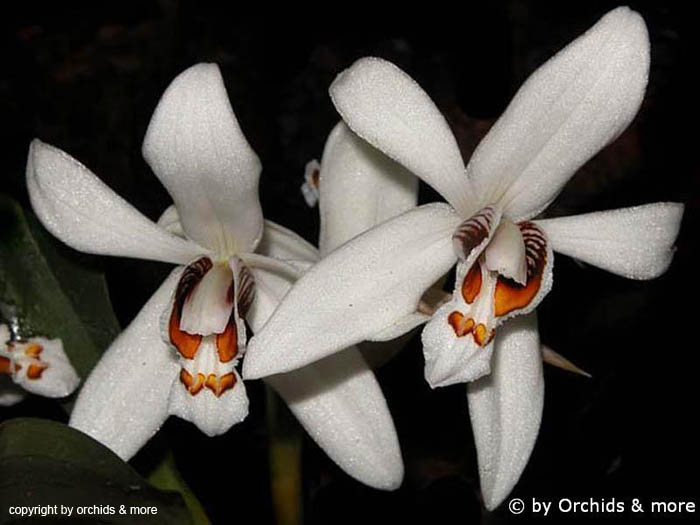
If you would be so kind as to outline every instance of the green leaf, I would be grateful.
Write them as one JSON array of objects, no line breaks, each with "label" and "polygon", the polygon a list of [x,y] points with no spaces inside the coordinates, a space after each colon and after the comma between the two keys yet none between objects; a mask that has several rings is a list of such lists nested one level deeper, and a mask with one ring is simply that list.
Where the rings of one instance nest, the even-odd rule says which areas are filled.
[{"label": "green leaf", "polygon": [[148,477],[148,481],[154,486],[160,489],[176,491],[182,496],[188,508],[193,521],[197,525],[208,525],[210,522],[203,507],[189,487],[179,474],[172,453],[168,452],[165,457],[156,467]]},{"label": "green leaf", "polygon": [[[150,485],[129,466],[107,448],[81,432],[60,423],[38,419],[21,418],[8,421],[0,426],[0,499],[5,504],[0,511],[0,523],[12,522],[18,517],[9,514],[9,507],[38,507],[45,510],[54,505],[58,516],[53,514],[47,517],[60,518],[61,507],[73,507],[72,518],[81,517],[91,522],[114,523],[152,523],[183,524],[192,522],[184,501],[178,493],[159,490]],[[101,509],[101,514],[78,514],[78,507]],[[132,507],[151,508],[151,514],[133,513]]]},{"label": "green leaf", "polygon": [[79,375],[84,379],[119,331],[119,326],[112,309],[103,275],[87,264],[84,256],[67,248],[47,233],[30,212],[26,212],[12,199],[0,194],[0,314],[5,320],[15,323],[23,337],[41,335],[50,338],[61,337],[66,352]]}]

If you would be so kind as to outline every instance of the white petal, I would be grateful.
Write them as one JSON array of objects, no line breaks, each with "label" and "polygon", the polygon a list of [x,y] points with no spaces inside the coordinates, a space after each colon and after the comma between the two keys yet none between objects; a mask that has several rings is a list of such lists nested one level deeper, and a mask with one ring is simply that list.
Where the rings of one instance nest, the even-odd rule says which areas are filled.
[{"label": "white petal", "polygon": [[399,164],[390,159],[358,137],[341,122],[333,129],[326,143],[321,164],[320,179],[320,210],[321,222],[319,247],[322,254],[326,254],[362,232],[416,206],[418,191],[418,179]]},{"label": "white petal", "polygon": [[208,389],[204,388],[196,395],[191,395],[178,380],[172,384],[169,406],[170,414],[175,415],[193,423],[206,435],[211,437],[222,434],[241,421],[248,415],[248,400],[244,384],[238,373],[234,369],[233,373],[236,379],[234,387],[225,391],[219,398]]},{"label": "white petal", "polygon": [[6,343],[10,340],[11,336],[9,328],[9,326],[5,324],[0,324],[0,348],[4,347]]},{"label": "white petal", "polygon": [[216,64],[198,64],[181,73],[170,85],[162,97],[151,120],[143,145],[143,155],[153,170],[172,196],[178,211],[183,228],[188,237],[209,248],[229,256],[237,251],[252,251],[262,235],[263,219],[258,196],[258,183],[261,166],[260,161],[243,136],[228,99],[220,72]]},{"label": "white petal", "polygon": [[336,78],[330,88],[331,98],[346,124],[359,136],[412,172],[434,188],[465,217],[471,215],[475,209],[469,181],[465,175],[464,164],[454,136],[443,116],[420,86],[404,72],[389,62],[378,58],[371,57],[360,59]]},{"label": "white petal", "polygon": [[390,341],[403,335],[424,323],[430,320],[430,316],[419,312],[413,312],[400,319],[390,326],[368,337],[367,340],[378,342]]},{"label": "white petal", "polygon": [[67,356],[60,339],[48,339],[41,337],[35,337],[23,343],[15,343],[14,353],[20,353],[31,346],[38,345],[42,349],[39,358],[42,365],[47,365],[38,378],[33,379],[28,376],[29,363],[24,364],[21,371],[17,372],[13,375],[15,381],[29,392],[46,397],[57,398],[64,397],[72,393],[78,386],[80,379]]},{"label": "white petal", "polygon": [[85,252],[106,255],[115,255],[183,264],[207,250],[171,234],[158,227],[115,193],[84,166],[62,151],[36,139],[30,145],[26,174],[28,191],[33,209],[45,227],[54,235],[73,248]]},{"label": "white petal", "polygon": [[378,226],[359,236],[332,252],[307,272],[290,291],[262,330],[251,340],[244,364],[244,377],[253,378],[292,370],[359,342],[389,327],[405,316],[416,311],[423,292],[455,263],[450,235],[461,220],[448,205],[430,204],[405,213]]},{"label": "white petal", "polygon": [[[354,346],[339,353],[289,373],[271,376],[265,379],[282,397],[313,439],[345,472],[362,482],[373,487],[383,489],[393,489],[399,486],[403,477],[403,467],[399,445],[392,419],[380,388],[373,374]],[[257,312],[249,320],[254,333],[262,327],[291,286],[292,281],[260,269],[253,269],[258,291],[253,309]]]},{"label": "white petal", "polygon": [[263,236],[258,246],[256,251],[263,255],[287,261],[298,261],[311,263],[315,263],[319,258],[319,253],[318,249],[294,232],[280,225],[266,219]]},{"label": "white petal", "polygon": [[674,203],[654,203],[640,206],[559,218],[535,221],[545,232],[554,250],[631,279],[651,279],[664,273],[670,264],[675,250],[673,245],[678,233],[684,208],[682,204]]},{"label": "white petal", "polygon": [[478,147],[467,167],[468,174],[484,204],[498,202],[503,206],[505,215],[515,222],[535,216],[553,200],[577,169],[624,130],[637,112],[645,91],[649,66],[649,43],[646,27],[640,15],[624,6],[605,15],[597,24],[538,69],[522,86],[507,109]]},{"label": "white petal", "polygon": [[152,437],[168,416],[168,395],[180,369],[175,355],[161,338],[160,327],[161,316],[171,300],[182,270],[178,268],[172,272],[131,323],[112,344],[87,379],[78,397],[70,419],[70,425],[86,433],[111,449],[123,459],[128,460]]},{"label": "white petal", "polygon": [[470,415],[476,443],[482,492],[486,507],[491,511],[504,500],[517,482],[529,459],[539,430],[544,398],[544,386],[540,348],[535,313],[508,321],[500,330],[496,337],[491,375],[469,384],[467,390]]}]

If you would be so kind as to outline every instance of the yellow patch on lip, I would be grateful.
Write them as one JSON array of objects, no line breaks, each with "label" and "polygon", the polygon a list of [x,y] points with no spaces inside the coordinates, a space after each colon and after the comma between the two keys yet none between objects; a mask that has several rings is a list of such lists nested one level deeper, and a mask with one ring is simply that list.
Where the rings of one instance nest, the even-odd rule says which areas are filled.
[{"label": "yellow patch on lip", "polygon": [[39,355],[43,352],[43,348],[41,345],[37,344],[33,344],[29,346],[24,350],[25,355],[32,357],[38,358]]}]

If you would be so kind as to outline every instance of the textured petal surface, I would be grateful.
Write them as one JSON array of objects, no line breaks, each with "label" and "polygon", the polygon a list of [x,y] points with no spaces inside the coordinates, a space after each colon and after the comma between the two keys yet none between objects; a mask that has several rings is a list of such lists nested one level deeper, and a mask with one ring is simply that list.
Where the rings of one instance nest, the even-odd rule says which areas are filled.
[{"label": "textured petal surface", "polygon": [[[370,486],[381,489],[396,489],[403,479],[403,465],[397,437],[392,419],[380,388],[373,374],[356,348],[352,347],[339,353],[289,373],[270,376],[265,379],[283,398],[309,434],[326,453],[349,475]],[[263,270],[253,269],[258,288],[255,317],[249,318],[254,332],[262,327],[291,286],[293,281]]]},{"label": "textured petal surface", "polygon": [[514,221],[533,217],[548,205],[578,168],[625,129],[636,113],[642,100],[647,82],[649,63],[649,42],[645,24],[640,15],[622,6],[605,15],[597,24],[538,69],[522,86],[507,109],[478,147],[467,167],[468,174],[484,204],[499,202],[503,206],[505,214]]},{"label": "textured petal surface", "polygon": [[263,255],[287,261],[292,261],[314,263],[319,260],[319,250],[307,241],[294,232],[280,225],[266,219],[264,233],[256,251]]},{"label": "textured petal surface", "polygon": [[238,373],[234,369],[233,373],[236,380],[233,388],[226,391],[219,397],[215,396],[210,390],[204,388],[196,395],[192,395],[178,382],[173,383],[169,404],[169,412],[196,425],[202,432],[211,437],[222,434],[247,417],[249,404],[244,384]]},{"label": "textured petal surface", "polygon": [[527,463],[535,443],[541,420],[544,396],[544,383],[536,317],[534,313],[508,321],[501,329],[496,337],[491,375],[469,384],[467,390],[470,415],[477,449],[482,494],[487,508],[492,511],[507,497],[518,480]]},{"label": "textured petal surface", "polygon": [[336,78],[330,89],[331,98],[346,124],[359,136],[387,155],[401,164],[434,188],[464,216],[472,215],[474,201],[465,172],[462,158],[455,139],[445,119],[428,96],[417,83],[395,65],[379,58],[371,57],[360,59]]},{"label": "textured petal surface", "polygon": [[261,166],[259,159],[247,142],[233,113],[219,69],[215,64],[198,64],[181,73],[170,85],[159,102],[151,121],[143,145],[143,155],[155,173],[173,197],[184,230],[188,237],[213,250],[226,255],[252,250],[262,235],[263,219],[258,196],[258,183]]},{"label": "textured petal surface", "polygon": [[448,205],[430,204],[405,213],[378,226],[359,236],[332,252],[307,272],[289,292],[263,329],[251,340],[244,364],[244,377],[254,378],[295,369],[368,338],[392,325],[405,316],[414,312],[424,291],[451,268],[456,259],[452,247],[451,234],[461,220]]},{"label": "textured petal surface", "polygon": [[115,340],[91,373],[80,392],[71,416],[70,425],[84,432],[111,449],[123,459],[128,460],[151,438],[168,416],[168,395],[180,369],[175,355],[161,338],[160,322],[164,311],[168,306],[182,270],[178,268],[169,276],[122,334]]},{"label": "textured petal surface", "polygon": [[15,362],[22,365],[22,369],[14,373],[12,378],[28,392],[47,397],[56,398],[64,397],[72,393],[78,386],[80,379],[64,350],[61,339],[48,339],[41,337],[36,337],[22,343],[15,343],[13,353],[20,354],[38,345],[41,350],[39,357],[41,365],[46,367],[38,378],[32,379],[30,374],[31,368],[31,361],[22,363],[21,357]]},{"label": "textured petal surface", "polygon": [[85,252],[106,255],[115,255],[183,264],[205,251],[194,243],[188,242],[160,228],[115,193],[84,166],[62,151],[35,139],[30,147],[27,165],[27,187],[33,209],[45,227],[54,235],[73,248]]},{"label": "textured petal surface", "polygon": [[654,203],[640,206],[559,218],[535,221],[545,232],[554,250],[631,279],[651,279],[664,273],[670,264],[674,253],[673,245],[678,233],[684,209],[683,204],[673,203]]},{"label": "textured petal surface", "polygon": [[320,180],[320,210],[321,222],[319,249],[325,255],[350,239],[370,228],[416,206],[418,193],[418,179],[399,164],[391,160],[357,136],[342,121],[333,129],[326,143],[321,163]]}]

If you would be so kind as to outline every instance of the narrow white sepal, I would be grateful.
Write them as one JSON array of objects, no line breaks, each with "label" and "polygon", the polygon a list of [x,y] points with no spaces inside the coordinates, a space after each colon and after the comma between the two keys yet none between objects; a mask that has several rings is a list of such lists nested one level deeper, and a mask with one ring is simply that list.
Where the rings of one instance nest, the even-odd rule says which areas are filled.
[{"label": "narrow white sepal", "polygon": [[595,25],[535,71],[519,90],[506,110],[479,145],[467,166],[467,172],[482,203],[500,203],[508,217],[515,222],[533,217],[548,206],[579,167],[624,131],[637,112],[644,95],[649,69],[649,42],[646,26],[640,15],[626,7],[620,7],[608,13]]},{"label": "narrow white sepal", "polygon": [[54,235],[74,249],[89,253],[130,257],[182,264],[207,251],[193,243],[178,237],[160,228],[115,193],[84,166],[63,151],[35,139],[30,146],[26,172],[27,187],[32,207],[44,226]]},{"label": "narrow white sepal", "polygon": [[523,472],[534,446],[540,426],[544,397],[544,385],[541,353],[537,328],[536,314],[532,313],[512,320],[504,324],[499,331],[496,338],[491,374],[475,382],[468,384],[467,393],[470,416],[476,444],[482,493],[486,508],[493,510],[508,496]]},{"label": "narrow white sepal", "polygon": [[454,136],[443,116],[423,89],[403,71],[393,64],[379,58],[367,57],[357,61],[349,68],[339,74],[330,88],[331,99],[345,122],[356,134],[402,165],[435,189],[465,217],[474,213],[476,203],[471,191],[471,185],[465,174],[464,164]]},{"label": "narrow white sepal", "polygon": [[168,398],[172,385],[180,370],[175,354],[161,337],[160,324],[161,316],[170,303],[183,268],[176,268],[154,294],[131,323],[110,346],[87,379],[78,396],[69,424],[104,444],[126,461],[134,455],[157,431],[168,416]]},{"label": "narrow white sepal", "polygon": [[345,242],[376,225],[417,206],[418,178],[353,133],[344,123],[340,122],[334,128],[326,141],[321,166],[320,202],[319,209],[321,220],[319,243],[320,252],[325,255]]},{"label": "narrow white sepal", "polygon": [[[271,376],[265,379],[282,397],[313,439],[346,473],[368,485],[379,489],[392,490],[399,486],[403,477],[403,464],[394,424],[380,388],[374,376],[356,348],[351,348],[289,373]],[[254,333],[262,327],[295,281],[266,269],[253,268],[257,288],[256,299],[248,318]]]},{"label": "narrow white sepal", "polygon": [[244,378],[255,378],[296,369],[368,338],[392,325],[405,316],[416,311],[422,294],[455,263],[450,235],[461,220],[448,205],[430,204],[405,213],[362,234],[332,252],[307,272],[288,293],[265,326],[250,342],[243,370]]},{"label": "narrow white sepal", "polygon": [[580,215],[535,221],[545,232],[554,250],[619,275],[633,279],[651,279],[663,274],[671,263],[675,250],[673,246],[680,227],[684,206],[678,203],[661,202],[638,206]]}]

